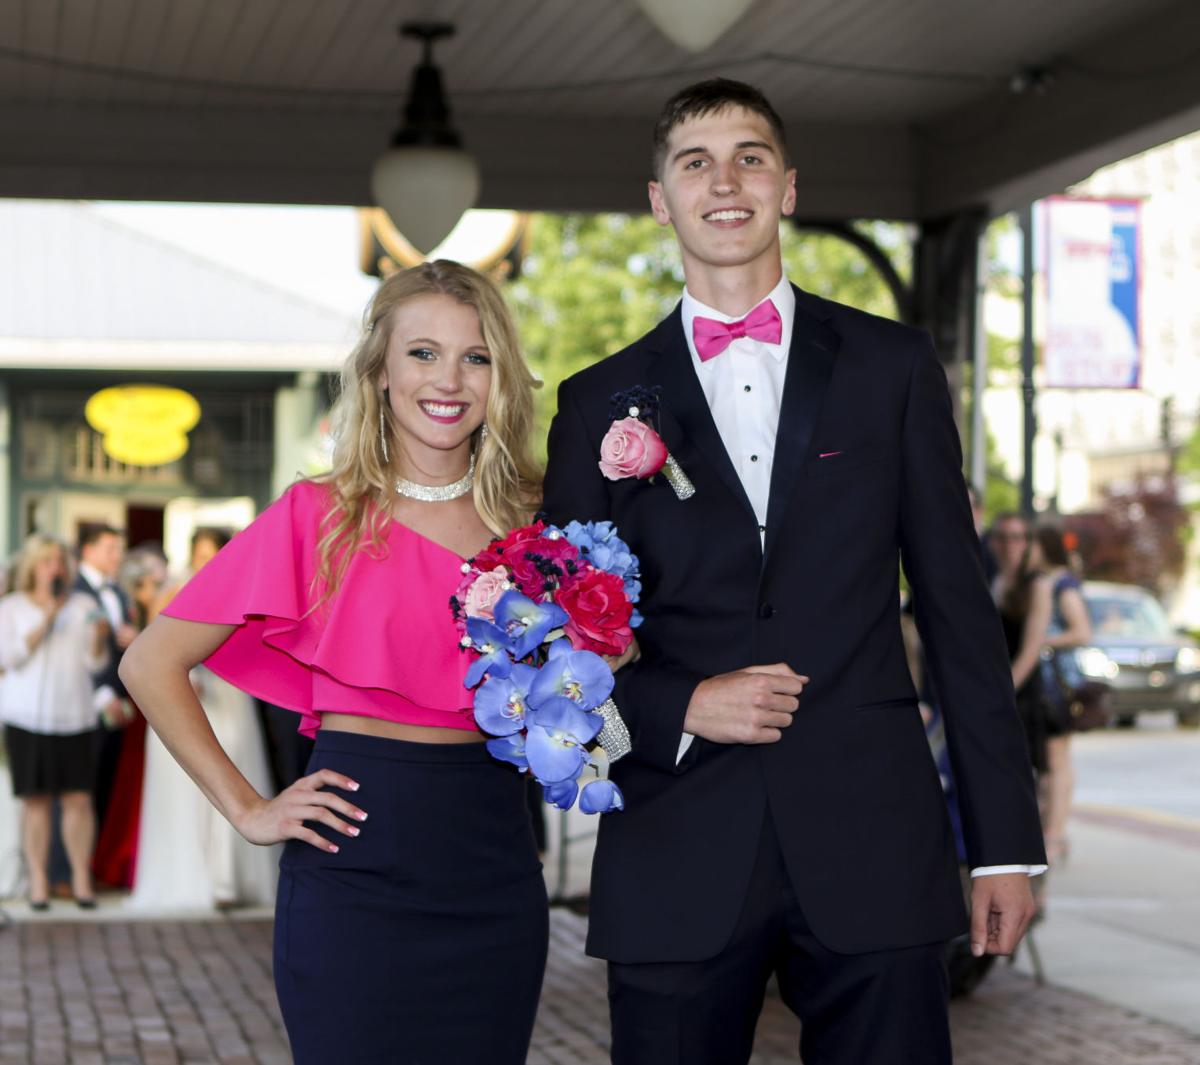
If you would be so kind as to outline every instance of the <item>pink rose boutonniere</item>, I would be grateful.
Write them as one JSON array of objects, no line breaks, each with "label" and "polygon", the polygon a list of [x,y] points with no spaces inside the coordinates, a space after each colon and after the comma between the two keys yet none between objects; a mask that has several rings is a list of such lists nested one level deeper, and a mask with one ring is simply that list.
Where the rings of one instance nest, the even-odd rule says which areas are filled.
[{"label": "pink rose boutonniere", "polygon": [[599,467],[605,477],[614,481],[628,478],[649,479],[661,471],[681,501],[695,494],[695,487],[669,451],[659,434],[651,424],[651,420],[656,420],[659,406],[659,386],[650,388],[636,387],[612,396],[612,422],[601,443]]}]

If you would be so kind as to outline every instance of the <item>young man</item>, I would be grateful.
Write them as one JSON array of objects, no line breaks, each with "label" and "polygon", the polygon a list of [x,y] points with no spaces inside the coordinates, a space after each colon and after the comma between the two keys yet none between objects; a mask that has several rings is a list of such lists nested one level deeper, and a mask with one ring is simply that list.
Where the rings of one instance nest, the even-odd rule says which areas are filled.
[{"label": "young man", "polygon": [[136,631],[129,622],[129,606],[124,593],[116,582],[124,553],[123,537],[117,529],[101,523],[88,523],[81,528],[78,545],[79,566],[73,589],[91,596],[108,624],[109,657],[107,665],[93,677],[95,706],[105,725],[98,733],[97,775],[94,798],[97,825],[102,826],[112,791],[124,736],[122,730],[131,719],[132,711],[127,701],[127,693],[117,673],[121,657],[136,635]]},{"label": "young man", "polygon": [[[950,1061],[942,943],[967,926],[952,837],[905,659],[899,617],[899,562],[904,565],[946,716],[974,874],[972,936],[976,952],[1011,953],[1034,912],[1028,877],[1045,863],[1032,778],[1018,721],[1002,633],[982,576],[945,377],[925,333],[800,292],[782,274],[778,219],[794,210],[796,195],[779,117],[756,89],[720,78],[685,89],[668,102],[657,125],[650,203],[658,222],[675,227],[687,285],[677,310],[639,342],[564,382],[550,435],[544,506],[552,521],[612,519],[642,561],[641,660],[618,672],[614,697],[632,748],[611,770],[626,795],[625,810],[603,819],[594,863],[589,952],[607,959],[616,1065],[737,1065],[748,1060],[767,979],[775,972],[786,1001],[804,1022],[801,1048],[805,1065],[883,1065]],[[651,421],[696,491],[682,500],[663,477],[607,479],[598,468],[600,446],[628,390],[659,388],[658,403],[634,416]]]}]

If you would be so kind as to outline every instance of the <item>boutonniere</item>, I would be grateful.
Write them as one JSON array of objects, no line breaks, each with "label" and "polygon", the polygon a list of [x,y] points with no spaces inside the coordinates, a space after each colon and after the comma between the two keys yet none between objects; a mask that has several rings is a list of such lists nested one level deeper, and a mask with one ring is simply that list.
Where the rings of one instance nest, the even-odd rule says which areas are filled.
[{"label": "boutonniere", "polygon": [[638,386],[615,394],[611,398],[610,416],[613,420],[601,443],[599,468],[605,477],[614,481],[628,478],[651,479],[661,471],[679,499],[686,500],[695,494],[695,487],[671,454],[654,426],[657,421],[660,402],[660,386],[646,387]]}]

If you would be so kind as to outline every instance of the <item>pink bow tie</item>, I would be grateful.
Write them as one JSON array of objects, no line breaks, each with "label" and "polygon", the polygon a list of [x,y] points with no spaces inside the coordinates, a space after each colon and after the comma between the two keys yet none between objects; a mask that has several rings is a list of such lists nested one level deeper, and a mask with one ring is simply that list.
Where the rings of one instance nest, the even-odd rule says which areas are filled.
[{"label": "pink bow tie", "polygon": [[781,341],[782,329],[781,317],[772,301],[767,298],[741,320],[725,323],[698,315],[693,321],[693,338],[700,361],[705,362],[721,354],[735,339],[746,337],[768,343],[777,344]]}]

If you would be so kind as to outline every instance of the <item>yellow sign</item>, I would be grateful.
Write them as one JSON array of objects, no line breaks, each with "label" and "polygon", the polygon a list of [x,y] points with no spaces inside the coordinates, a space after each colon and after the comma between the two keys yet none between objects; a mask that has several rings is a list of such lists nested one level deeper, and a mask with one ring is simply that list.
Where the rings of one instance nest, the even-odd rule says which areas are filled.
[{"label": "yellow sign", "polygon": [[183,390],[156,385],[139,384],[109,387],[94,394],[85,405],[85,416],[90,426],[103,435],[104,451],[114,459],[130,465],[147,466],[165,465],[182,457],[188,449],[187,432],[194,428],[200,418],[200,405],[194,397]]}]

